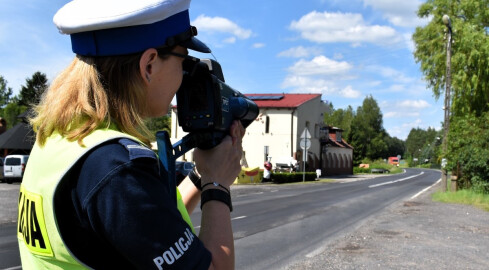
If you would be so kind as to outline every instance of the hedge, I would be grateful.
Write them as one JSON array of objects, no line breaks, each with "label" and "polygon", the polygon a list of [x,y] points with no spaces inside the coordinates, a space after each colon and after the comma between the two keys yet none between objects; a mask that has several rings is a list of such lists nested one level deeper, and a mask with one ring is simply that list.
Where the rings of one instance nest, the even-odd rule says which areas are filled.
[{"label": "hedge", "polygon": [[[303,173],[272,173],[271,177],[273,182],[278,184],[287,183],[302,182],[303,180]],[[312,172],[306,172],[305,175],[305,181],[315,181],[317,176],[316,173]]]}]

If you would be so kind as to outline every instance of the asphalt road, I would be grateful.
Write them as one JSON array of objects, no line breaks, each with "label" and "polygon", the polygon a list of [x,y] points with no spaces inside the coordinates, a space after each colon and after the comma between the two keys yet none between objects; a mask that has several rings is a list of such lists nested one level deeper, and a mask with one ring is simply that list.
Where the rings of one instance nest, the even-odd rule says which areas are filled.
[{"label": "asphalt road", "polygon": [[[406,173],[367,179],[363,178],[351,178],[339,179],[334,183],[312,183],[288,185],[276,185],[248,187],[238,186],[233,189],[234,196],[233,201],[235,211],[232,213],[236,255],[236,269],[285,269],[296,261],[311,257],[322,251],[329,242],[359,227],[365,220],[381,211],[393,203],[414,195],[424,189],[434,184],[440,177],[440,171],[408,169]],[[196,212],[192,216],[194,225],[198,226],[200,213]]]},{"label": "asphalt road", "polygon": [[17,241],[16,232],[17,203],[20,184],[17,182],[12,184],[0,183],[0,269],[20,269],[20,261]]},{"label": "asphalt road", "polygon": [[[390,205],[413,195],[435,183],[440,177],[439,171],[408,169],[405,173],[397,175],[383,175],[377,178],[353,177],[338,179],[333,183],[311,183],[288,185],[272,185],[236,186],[232,188],[234,210],[232,214],[236,254],[236,269],[284,269],[298,261],[313,257],[321,252],[332,241],[360,227],[364,222]],[[0,184],[0,203],[5,203],[1,206],[0,221],[4,223],[0,227],[0,269],[20,269],[16,242],[15,231],[16,201],[19,186]],[[200,222],[200,211],[197,209],[191,217],[198,230]]]}]

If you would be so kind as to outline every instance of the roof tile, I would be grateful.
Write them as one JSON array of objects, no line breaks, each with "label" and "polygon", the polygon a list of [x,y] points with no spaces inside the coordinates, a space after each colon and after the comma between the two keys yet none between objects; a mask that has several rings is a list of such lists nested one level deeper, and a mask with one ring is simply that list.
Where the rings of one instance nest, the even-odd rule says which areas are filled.
[{"label": "roof tile", "polygon": [[244,94],[248,97],[259,96],[283,96],[283,99],[277,99],[253,100],[259,107],[284,108],[296,108],[308,101],[322,95],[320,94],[280,94],[274,93],[276,94]]}]

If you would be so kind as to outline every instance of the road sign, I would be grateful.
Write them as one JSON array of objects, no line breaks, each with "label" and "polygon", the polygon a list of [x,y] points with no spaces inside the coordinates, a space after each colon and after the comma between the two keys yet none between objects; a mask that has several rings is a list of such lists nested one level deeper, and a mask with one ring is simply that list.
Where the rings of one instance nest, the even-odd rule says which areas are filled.
[{"label": "road sign", "polygon": [[301,137],[299,138],[304,139],[311,139],[311,135],[308,129],[306,128],[308,127],[306,127],[301,135]]},{"label": "road sign", "polygon": [[311,140],[307,139],[301,139],[300,143],[300,147],[303,149],[307,149],[306,150],[310,148],[311,146]]}]

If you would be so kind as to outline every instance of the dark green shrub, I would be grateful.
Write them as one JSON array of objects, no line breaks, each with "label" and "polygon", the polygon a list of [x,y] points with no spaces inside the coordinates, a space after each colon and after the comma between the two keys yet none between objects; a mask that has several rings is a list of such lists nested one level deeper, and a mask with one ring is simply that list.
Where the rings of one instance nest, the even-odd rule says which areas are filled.
[{"label": "dark green shrub", "polygon": [[370,173],[370,168],[364,168],[354,167],[353,169],[353,173],[356,174],[361,174]]},{"label": "dark green shrub", "polygon": [[486,112],[479,116],[472,114],[468,114],[453,118],[450,128],[448,139],[447,170],[454,172],[459,172],[459,178],[458,180],[463,188],[471,188],[476,192],[489,194],[489,113]]},{"label": "dark green shrub", "polygon": [[[278,184],[287,183],[302,182],[303,180],[303,173],[272,173],[271,177],[273,182]],[[306,172],[305,175],[305,181],[315,181],[316,177],[316,173],[312,172]]]}]

